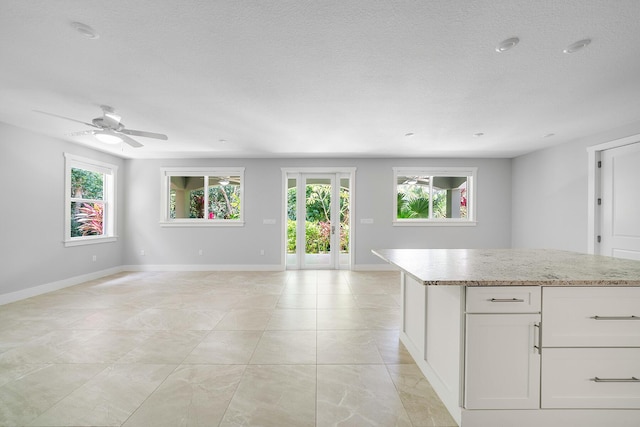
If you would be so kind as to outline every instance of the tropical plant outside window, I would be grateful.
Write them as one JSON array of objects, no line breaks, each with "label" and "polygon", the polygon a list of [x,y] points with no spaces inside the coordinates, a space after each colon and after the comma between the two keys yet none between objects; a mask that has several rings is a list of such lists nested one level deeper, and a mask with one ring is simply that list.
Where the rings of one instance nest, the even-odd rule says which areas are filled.
[{"label": "tropical plant outside window", "polygon": [[243,176],[243,168],[212,168],[207,170],[169,169],[163,170],[164,187],[163,194],[163,224],[168,225],[207,225],[242,224]]},{"label": "tropical plant outside window", "polygon": [[72,214],[71,219],[71,237],[99,235],[103,235],[104,231],[103,223],[104,219],[104,174],[79,168],[71,168],[71,210]]},{"label": "tropical plant outside window", "polygon": [[450,224],[463,223],[469,224],[474,222],[473,204],[475,197],[474,192],[475,168],[424,169],[402,168],[394,168],[395,198],[394,214],[396,225],[403,224],[427,225],[431,223],[446,223]]},{"label": "tropical plant outside window", "polygon": [[81,158],[65,153],[66,165],[66,209],[67,225],[65,229],[65,244],[69,245],[87,243],[94,243],[98,240],[107,237],[113,237],[113,227],[115,211],[113,207],[115,175],[117,170],[116,166]]},{"label": "tropical plant outside window", "polygon": [[[310,254],[329,253],[331,236],[331,217],[330,213],[331,199],[331,186],[324,184],[311,184],[306,186],[306,190],[305,253]],[[339,192],[340,200],[339,210],[340,214],[340,253],[348,252],[349,246],[349,188],[341,187]],[[296,253],[296,210],[297,188],[288,188],[287,195],[288,199],[287,241],[287,252],[291,254]]]}]

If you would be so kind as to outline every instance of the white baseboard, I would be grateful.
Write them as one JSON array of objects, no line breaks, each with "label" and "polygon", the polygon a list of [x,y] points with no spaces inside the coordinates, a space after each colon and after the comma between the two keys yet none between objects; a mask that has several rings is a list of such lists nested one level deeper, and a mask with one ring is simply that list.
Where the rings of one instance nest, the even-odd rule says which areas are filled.
[{"label": "white baseboard", "polygon": [[184,272],[193,271],[285,271],[282,265],[234,265],[206,264],[165,264],[145,265],[126,265],[122,266],[122,271],[148,272],[153,271],[186,271]]},{"label": "white baseboard", "polygon": [[124,266],[120,266],[94,272],[40,285],[17,291],[4,294],[0,294],[0,305],[6,304],[51,292],[86,282],[91,280],[95,280],[107,276],[125,271]]}]

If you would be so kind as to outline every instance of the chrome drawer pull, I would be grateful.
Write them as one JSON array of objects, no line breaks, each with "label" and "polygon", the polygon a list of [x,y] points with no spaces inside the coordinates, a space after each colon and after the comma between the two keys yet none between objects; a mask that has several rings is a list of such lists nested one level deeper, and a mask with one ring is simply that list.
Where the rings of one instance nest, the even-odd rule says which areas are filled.
[{"label": "chrome drawer pull", "polygon": [[630,315],[632,316],[596,316],[598,315],[591,317],[592,319],[597,320],[640,320],[640,316]]},{"label": "chrome drawer pull", "polygon": [[499,299],[501,298],[492,298],[488,301],[493,302],[524,302],[524,300],[523,299],[511,298]]},{"label": "chrome drawer pull", "polygon": [[[541,332],[541,328],[540,323],[535,323],[533,324],[534,328],[534,349],[538,352],[536,353],[541,354],[541,349],[540,345],[541,337],[540,338]],[[537,328],[537,334],[535,334],[535,328]]]},{"label": "chrome drawer pull", "polygon": [[636,378],[637,377],[625,378],[600,378],[596,377],[592,379],[591,380],[591,381],[598,382],[623,382],[627,383],[630,382],[640,382],[640,379]]}]

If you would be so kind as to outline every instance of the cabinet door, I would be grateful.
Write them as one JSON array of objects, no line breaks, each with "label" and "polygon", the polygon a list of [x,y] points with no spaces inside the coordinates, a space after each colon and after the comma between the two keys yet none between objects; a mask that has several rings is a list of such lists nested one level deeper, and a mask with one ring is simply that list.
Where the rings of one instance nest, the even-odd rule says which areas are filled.
[{"label": "cabinet door", "polygon": [[540,322],[540,314],[467,314],[465,373],[465,408],[470,409],[526,409],[539,408],[540,396],[540,356],[536,348],[538,331],[534,325]]}]

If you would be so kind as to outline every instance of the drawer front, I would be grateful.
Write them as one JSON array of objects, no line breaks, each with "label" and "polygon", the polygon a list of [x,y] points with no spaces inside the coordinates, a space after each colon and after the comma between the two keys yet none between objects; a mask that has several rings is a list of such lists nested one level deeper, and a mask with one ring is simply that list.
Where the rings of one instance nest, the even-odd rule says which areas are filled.
[{"label": "drawer front", "polygon": [[552,348],[542,350],[542,383],[541,404],[542,408],[617,408],[640,409],[640,349],[636,348]]},{"label": "drawer front", "polygon": [[640,287],[622,287],[618,288],[592,287],[567,287],[559,288],[545,287],[543,291],[542,332],[542,347],[640,347]]},{"label": "drawer front", "polygon": [[499,286],[497,287],[466,287],[466,309],[467,313],[536,313],[540,312],[541,296],[541,287],[517,286]]}]

